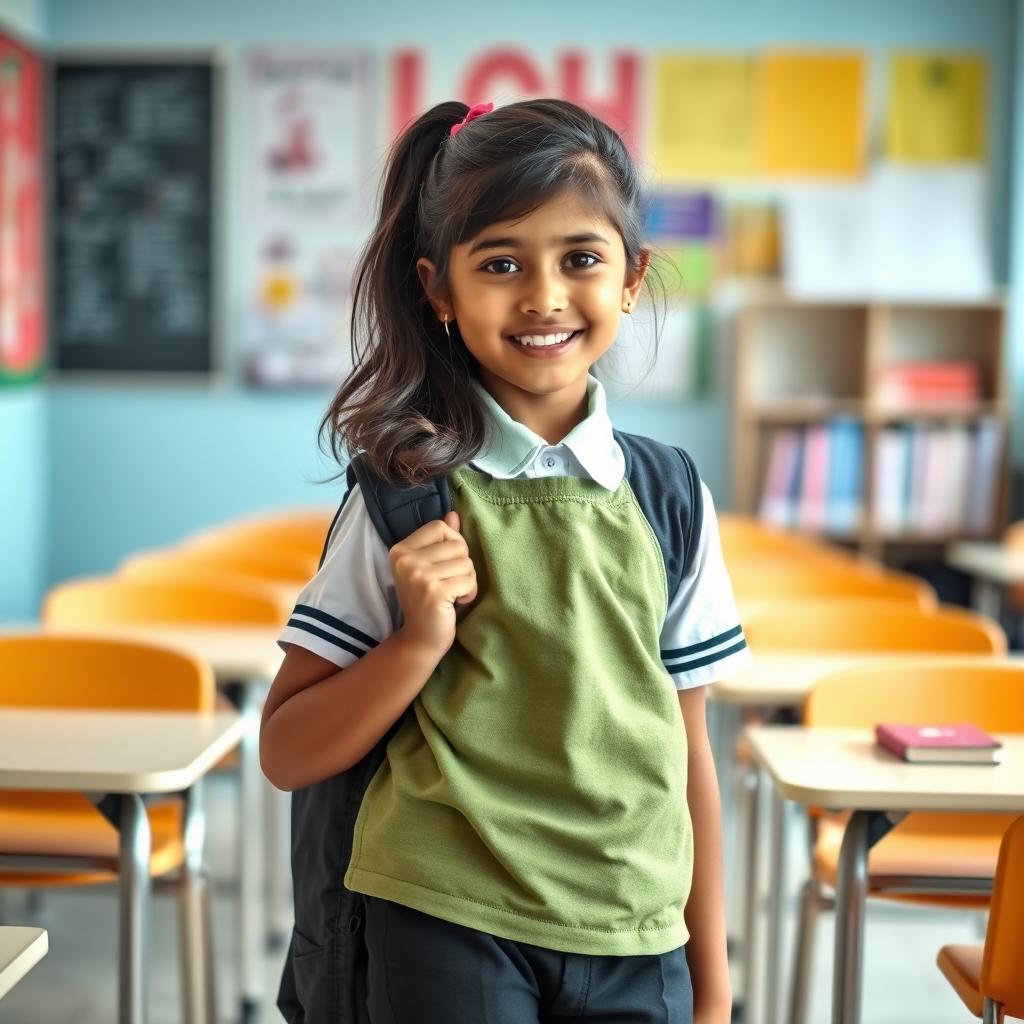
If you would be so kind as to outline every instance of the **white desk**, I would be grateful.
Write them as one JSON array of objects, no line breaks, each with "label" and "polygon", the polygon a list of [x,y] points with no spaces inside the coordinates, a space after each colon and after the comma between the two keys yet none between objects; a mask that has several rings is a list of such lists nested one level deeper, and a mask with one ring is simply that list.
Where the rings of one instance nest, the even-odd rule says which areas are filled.
[{"label": "white desk", "polygon": [[47,932],[42,928],[5,926],[0,928],[0,999],[32,969],[48,952],[48,941]]},{"label": "white desk", "polygon": [[[876,747],[871,730],[823,729],[788,726],[751,726],[746,731],[755,758],[774,782],[777,806],[784,800],[854,811],[844,831],[837,876],[832,1024],[858,1024],[860,1016],[864,905],[866,900],[868,854],[872,833],[888,812],[931,811],[1024,813],[1024,735],[1003,735],[1005,761],[997,766],[911,765]],[[774,890],[783,890],[782,814],[773,814],[772,858]],[[777,943],[781,930],[782,898],[771,899],[769,941]]]},{"label": "white desk", "polygon": [[972,602],[978,610],[998,620],[1002,606],[1002,591],[1004,587],[1024,583],[1024,552],[1010,552],[999,542],[964,542],[951,545],[946,552],[946,560],[948,564],[973,576],[975,580]]},{"label": "white desk", "polygon": [[95,797],[108,794],[116,797],[119,835],[119,1019],[122,1024],[137,1024],[145,1019],[145,980],[151,839],[142,796],[192,790],[206,772],[241,741],[251,722],[234,712],[128,712],[122,711],[6,709],[0,717],[0,789],[74,790]]}]

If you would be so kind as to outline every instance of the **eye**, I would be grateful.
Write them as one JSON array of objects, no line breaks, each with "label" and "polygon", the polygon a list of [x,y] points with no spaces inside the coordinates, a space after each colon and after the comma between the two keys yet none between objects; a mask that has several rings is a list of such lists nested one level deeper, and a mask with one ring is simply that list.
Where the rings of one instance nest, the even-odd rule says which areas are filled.
[{"label": "eye", "polygon": [[587,269],[601,262],[599,258],[592,253],[582,252],[577,252],[570,255],[570,260],[581,258],[594,261],[586,264],[574,264],[574,269]]},{"label": "eye", "polygon": [[515,268],[515,263],[508,258],[499,258],[490,261],[483,265],[483,269],[498,276],[508,276],[508,274],[502,271],[495,271],[487,269],[497,265],[507,265]]}]

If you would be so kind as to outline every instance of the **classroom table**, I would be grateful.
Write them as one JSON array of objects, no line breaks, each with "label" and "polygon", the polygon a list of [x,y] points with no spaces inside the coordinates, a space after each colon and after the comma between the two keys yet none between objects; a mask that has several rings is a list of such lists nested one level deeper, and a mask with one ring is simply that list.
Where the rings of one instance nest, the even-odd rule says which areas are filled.
[{"label": "classroom table", "polygon": [[46,930],[34,927],[0,926],[0,1000],[48,953],[48,938]]},{"label": "classroom table", "polygon": [[[148,625],[106,625],[89,630],[90,635],[119,637],[183,649],[210,665],[220,687],[236,687],[239,697],[238,711],[248,724],[240,745],[238,950],[241,1014],[243,1021],[256,1018],[264,995],[263,948],[268,929],[264,918],[263,871],[267,867],[267,903],[275,917],[269,932],[277,938],[290,933],[291,904],[286,873],[289,854],[289,831],[285,807],[289,796],[277,792],[264,780],[259,763],[258,730],[263,696],[283,660],[283,652],[276,642],[281,629],[265,626]],[[264,795],[271,813],[266,830],[263,824]],[[50,632],[71,632],[66,630],[46,630]]]},{"label": "classroom table", "polygon": [[138,1024],[146,1018],[145,981],[151,840],[144,804],[145,796],[183,792],[195,799],[198,784],[207,771],[242,741],[252,723],[233,711],[194,712],[38,709],[8,708],[0,718],[0,789],[78,791],[104,807],[119,830],[119,1021],[123,1024]]},{"label": "classroom table", "polygon": [[1024,552],[1009,551],[1001,542],[962,542],[948,546],[945,559],[949,565],[974,577],[972,603],[976,609],[998,621],[1002,608],[1002,595],[1004,587],[1024,584]]},{"label": "classroom table", "polygon": [[[768,947],[776,974],[780,963],[776,947],[781,945],[785,863],[783,802],[787,800],[806,806],[812,805],[853,812],[844,830],[837,875],[832,1007],[832,1024],[858,1024],[860,1018],[864,923],[868,851],[906,812],[918,811],[1024,813],[1024,735],[998,735],[1004,745],[1004,762],[996,766],[908,764],[876,746],[872,730],[755,725],[744,730],[756,761],[774,784],[771,848],[772,879]],[[765,1004],[769,1021],[775,1019],[776,1004]],[[991,880],[978,880],[979,886],[991,886]]]}]

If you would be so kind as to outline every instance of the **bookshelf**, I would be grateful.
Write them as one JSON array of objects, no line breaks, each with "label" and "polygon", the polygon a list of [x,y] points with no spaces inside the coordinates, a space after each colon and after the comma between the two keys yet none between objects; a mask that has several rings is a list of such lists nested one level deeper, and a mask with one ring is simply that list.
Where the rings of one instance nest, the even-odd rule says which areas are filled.
[{"label": "bookshelf", "polygon": [[1004,352],[1004,303],[999,295],[982,302],[838,301],[799,300],[781,293],[754,297],[739,311],[734,366],[733,503],[737,510],[787,528],[844,543],[876,558],[898,561],[900,549],[912,555],[928,545],[940,546],[954,540],[998,537],[1005,525],[1009,498],[1009,412]]}]

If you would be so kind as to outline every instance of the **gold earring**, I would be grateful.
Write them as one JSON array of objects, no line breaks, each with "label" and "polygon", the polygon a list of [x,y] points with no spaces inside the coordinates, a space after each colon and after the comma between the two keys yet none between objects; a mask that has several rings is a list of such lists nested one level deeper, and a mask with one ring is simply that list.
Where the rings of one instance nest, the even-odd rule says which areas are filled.
[{"label": "gold earring", "polygon": [[450,336],[450,332],[448,324],[449,319],[446,313],[443,319],[442,323],[443,322],[449,343],[451,340]]},{"label": "gold earring", "polygon": [[632,305],[631,301],[626,301],[625,306],[624,312],[630,315]]}]

